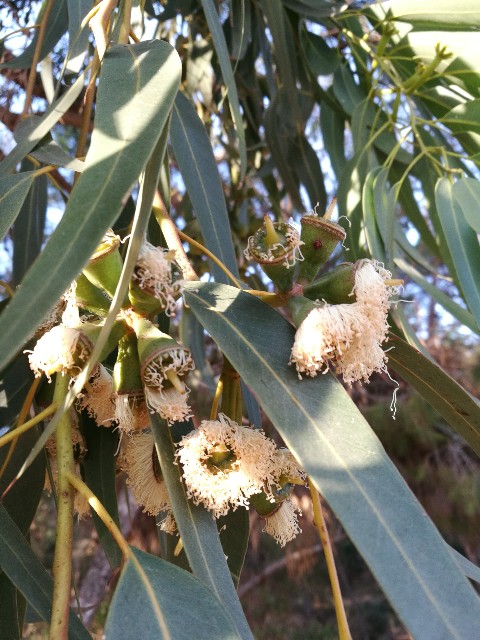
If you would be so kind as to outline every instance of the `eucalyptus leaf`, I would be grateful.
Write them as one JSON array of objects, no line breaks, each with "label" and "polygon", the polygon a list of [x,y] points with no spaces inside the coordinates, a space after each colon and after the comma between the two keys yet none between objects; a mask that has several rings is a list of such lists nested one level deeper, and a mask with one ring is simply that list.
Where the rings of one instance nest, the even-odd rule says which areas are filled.
[{"label": "eucalyptus leaf", "polygon": [[236,86],[223,31],[221,25],[213,0],[201,0],[201,2],[216,51],[224,82],[228,92],[228,99],[238,139],[240,162],[240,167],[241,179],[245,176],[247,165],[247,160],[245,135]]},{"label": "eucalyptus leaf", "polygon": [[197,640],[236,640],[240,638],[227,613],[216,599],[210,590],[188,572],[158,558],[136,549],[132,549],[134,556],[128,560],[123,570],[110,607],[105,629],[106,637],[111,639],[132,637],[143,638],[156,638],[166,640],[191,640],[192,632]]},{"label": "eucalyptus leaf", "polygon": [[[115,483],[116,477],[116,454],[119,444],[119,438],[118,431],[111,426],[105,425],[98,426],[94,420],[87,415],[84,410],[81,417],[81,423],[87,452],[82,464],[85,476],[85,480],[89,487],[105,508],[116,524],[120,527]],[[117,544],[104,524],[94,512],[93,518],[98,535],[99,541],[113,570],[120,565],[122,558],[121,552]]]},{"label": "eucalyptus leaf", "polygon": [[[39,60],[45,58],[53,49],[67,29],[67,4],[66,0],[56,0],[52,3],[52,8],[50,13],[42,40],[40,50]],[[0,68],[26,69],[32,65],[33,59],[39,36],[39,30],[36,28],[31,42],[20,55],[7,62],[0,63]],[[50,3],[44,0],[42,8],[38,17],[37,21],[40,22],[46,7]]]},{"label": "eucalyptus leaf", "polygon": [[35,176],[34,171],[27,171],[9,176],[0,177],[0,206],[1,210],[0,221],[0,239],[3,239],[16,218],[19,212],[31,186]]},{"label": "eucalyptus leaf", "polygon": [[[53,580],[39,561],[18,528],[8,514],[4,506],[0,504],[0,567],[15,585],[42,620],[50,621],[53,592]],[[91,640],[90,634],[75,615],[71,611],[69,622],[69,637],[73,640]]]},{"label": "eucalyptus leaf", "polygon": [[[207,247],[219,259],[238,277],[238,270],[222,185],[210,141],[203,125],[190,101],[182,94],[178,92],[173,110],[170,134],[174,153],[178,163]],[[213,264],[212,270],[217,281],[227,283],[228,279],[224,273],[217,265]]]},{"label": "eucalyptus leaf", "polygon": [[122,209],[124,200],[155,147],[167,122],[180,79],[181,68],[178,56],[173,48],[165,42],[154,40],[129,46],[120,45],[111,47],[105,57],[100,78],[94,131],[84,170],[71,195],[64,216],[34,266],[25,278],[20,289],[0,318],[0,369],[28,337],[80,271],[96,248],[104,233],[113,223]]},{"label": "eucalyptus leaf", "polygon": [[189,286],[185,297],[193,311],[246,382],[255,389],[259,401],[290,449],[336,514],[353,542],[364,558],[404,623],[416,639],[472,637],[478,629],[480,602],[477,595],[459,570],[439,534],[405,483],[374,434],[339,382],[330,375],[321,375],[314,379],[299,380],[295,371],[288,365],[294,330],[279,314],[252,296],[224,285],[196,284],[196,290]]},{"label": "eucalyptus leaf", "polygon": [[387,344],[390,348],[388,352],[390,366],[419,392],[431,405],[466,441],[480,457],[480,406],[474,398],[434,362],[423,355],[407,343],[396,336],[392,336]]},{"label": "eucalyptus leaf", "polygon": [[478,326],[480,327],[480,284],[478,277],[480,266],[480,248],[477,235],[466,221],[461,209],[454,197],[453,186],[448,178],[442,178],[437,183],[435,190],[435,197],[439,216],[462,290],[470,310]]},{"label": "eucalyptus leaf", "polygon": [[457,30],[464,28],[478,29],[480,25],[480,9],[476,0],[459,0],[453,5],[450,0],[438,0],[434,3],[417,2],[419,0],[390,0],[368,8],[380,16],[388,15],[389,19],[411,23],[417,29],[428,30],[426,29],[437,30],[448,29]]},{"label": "eucalyptus leaf", "polygon": [[82,21],[91,9],[91,2],[88,0],[67,0],[68,14],[68,23],[69,45],[68,58],[65,70],[67,74],[75,74],[79,72],[82,66],[89,43],[89,30],[87,24],[82,30],[81,25]]},{"label": "eucalyptus leaf", "polygon": [[453,186],[453,193],[455,200],[459,206],[468,223],[476,233],[480,233],[480,182],[476,179],[467,177],[456,182]]}]

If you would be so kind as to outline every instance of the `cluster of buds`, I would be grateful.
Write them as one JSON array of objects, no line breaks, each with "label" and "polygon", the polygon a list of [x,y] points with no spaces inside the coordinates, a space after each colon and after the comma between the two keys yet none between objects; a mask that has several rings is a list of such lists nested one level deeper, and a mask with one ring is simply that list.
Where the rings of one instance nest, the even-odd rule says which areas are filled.
[{"label": "cluster of buds", "polygon": [[[161,312],[172,317],[183,288],[180,270],[175,260],[175,253],[145,242],[140,250],[130,283],[129,290],[99,359],[103,361],[111,354],[108,365],[98,364],[77,398],[76,409],[85,411],[101,427],[113,427],[128,435],[120,457],[120,467],[126,470],[134,495],[149,513],[156,513],[156,508],[167,510],[168,496],[161,480],[156,455],[152,457],[153,437],[145,432],[149,425],[149,413],[157,412],[169,424],[187,419],[191,414],[185,377],[194,366],[190,352],[155,326],[155,316]],[[109,230],[80,275],[65,294],[29,355],[30,366],[37,377],[45,375],[50,383],[54,375],[67,375],[74,380],[83,369],[90,357],[109,311],[123,268],[119,237]],[[154,464],[153,473],[155,491],[138,487],[135,483],[145,456]],[[55,476],[55,452],[49,450],[52,471]],[[169,516],[165,529],[172,529],[173,518]]]},{"label": "cluster of buds", "polygon": [[295,483],[304,483],[305,476],[290,454],[277,448],[274,442],[260,430],[242,426],[220,413],[217,420],[203,421],[198,428],[182,438],[178,446],[177,456],[183,470],[183,476],[188,495],[195,504],[201,504],[217,518],[240,506],[254,508],[266,521],[265,531],[271,535],[283,546],[300,532],[297,519],[298,511],[290,498]]},{"label": "cluster of buds", "polygon": [[347,384],[357,381],[368,382],[372,373],[386,371],[387,356],[381,345],[386,341],[389,328],[387,318],[391,297],[397,294],[401,280],[392,280],[392,274],[376,261],[359,259],[355,264],[345,263],[314,280],[320,269],[327,261],[339,243],[343,243],[347,235],[342,227],[328,218],[311,212],[301,218],[301,233],[291,234],[296,240],[288,242],[284,223],[273,223],[267,216],[262,227],[249,239],[245,257],[255,260],[272,280],[283,300],[288,304],[293,322],[297,329],[289,363],[295,365],[299,378],[304,375],[312,377],[330,370],[340,375]]}]

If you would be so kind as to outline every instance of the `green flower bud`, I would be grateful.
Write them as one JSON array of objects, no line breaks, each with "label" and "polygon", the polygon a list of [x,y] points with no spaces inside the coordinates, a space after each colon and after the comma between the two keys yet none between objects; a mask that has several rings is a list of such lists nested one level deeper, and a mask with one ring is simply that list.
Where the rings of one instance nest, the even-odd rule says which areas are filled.
[{"label": "green flower bud", "polygon": [[305,287],[303,291],[304,296],[313,300],[321,299],[331,304],[354,303],[355,299],[353,292],[355,284],[355,276],[359,262],[354,264],[350,263],[343,263],[338,266]]},{"label": "green flower bud", "polygon": [[313,214],[309,214],[302,217],[301,222],[302,231],[301,229],[302,252],[304,259],[300,265],[298,281],[302,284],[311,282],[318,272],[320,268],[328,259],[335,249],[339,242],[343,242],[346,237],[346,232],[341,226],[330,220]]},{"label": "green flower bud", "polygon": [[75,297],[77,305],[99,316],[105,316],[108,312],[110,305],[110,301],[102,292],[102,291],[92,284],[84,274],[82,274],[76,279]]},{"label": "green flower bud", "polygon": [[287,291],[291,289],[294,282],[296,262],[302,259],[300,248],[302,244],[297,231],[293,226],[280,222],[272,222],[269,217],[265,216],[264,223],[253,236],[248,239],[248,246],[244,253],[247,259],[256,261],[280,291]]},{"label": "green flower bud", "polygon": [[113,233],[110,229],[105,235],[101,243],[97,248],[90,261],[83,271],[88,280],[97,287],[106,291],[109,296],[113,298],[122,271],[123,263],[119,250],[120,238]]}]

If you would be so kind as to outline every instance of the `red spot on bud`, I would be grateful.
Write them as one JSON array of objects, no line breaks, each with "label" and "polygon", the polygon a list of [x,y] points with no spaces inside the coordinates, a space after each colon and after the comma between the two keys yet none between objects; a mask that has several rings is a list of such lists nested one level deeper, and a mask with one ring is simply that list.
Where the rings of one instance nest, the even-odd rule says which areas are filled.
[{"label": "red spot on bud", "polygon": [[314,249],[320,249],[323,245],[322,241],[319,239],[315,239],[312,244],[313,244]]}]

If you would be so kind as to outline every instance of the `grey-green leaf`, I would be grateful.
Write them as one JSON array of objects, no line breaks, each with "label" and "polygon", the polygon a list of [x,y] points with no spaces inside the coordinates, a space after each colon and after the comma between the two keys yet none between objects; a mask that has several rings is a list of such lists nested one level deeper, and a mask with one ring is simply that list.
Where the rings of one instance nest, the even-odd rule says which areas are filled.
[{"label": "grey-green leaf", "polygon": [[[58,41],[65,32],[67,27],[67,11],[66,0],[55,0],[50,13],[40,49],[40,53],[39,60],[41,60],[51,52]],[[23,69],[31,66],[40,31],[36,28],[32,41],[20,55],[7,62],[1,63],[0,68],[4,68]],[[44,7],[48,4],[44,1]],[[41,20],[41,13],[38,19]]]},{"label": "grey-green leaf", "polygon": [[480,233],[480,182],[473,178],[466,177],[456,182],[453,186],[453,193],[455,200],[459,206],[466,220],[476,233]]},{"label": "grey-green leaf", "polygon": [[0,239],[3,239],[16,218],[31,186],[34,178],[34,171],[29,171],[7,176],[0,177]]},{"label": "grey-green leaf", "polygon": [[133,45],[111,47],[105,56],[99,85],[95,126],[85,168],[71,195],[64,216],[38,260],[22,282],[22,286],[0,318],[0,369],[28,337],[80,271],[95,249],[107,228],[111,226],[122,209],[124,200],[154,149],[167,122],[180,80],[181,68],[180,61],[174,49],[166,42],[156,40]]},{"label": "grey-green leaf", "polygon": [[390,366],[419,392],[438,412],[468,443],[480,457],[480,405],[454,380],[437,365],[406,342],[395,336],[391,336],[388,344],[391,348],[388,353]]},{"label": "grey-green leaf", "polygon": [[188,572],[152,555],[133,548],[134,557],[128,560],[123,570],[110,607],[105,630],[107,640],[116,640],[122,638],[135,638],[171,640],[217,640],[239,640],[240,636],[236,632],[228,615],[209,589]]},{"label": "grey-green leaf", "polygon": [[[222,261],[238,277],[238,270],[224,195],[212,147],[204,126],[190,101],[183,94],[178,93],[174,105],[170,132],[173,150],[198,220],[204,241],[208,249]],[[228,279],[222,270],[213,263],[212,270],[217,281],[227,283]]]},{"label": "grey-green leaf", "polygon": [[454,197],[453,186],[448,178],[442,178],[437,183],[435,190],[435,198],[439,217],[452,258],[459,281],[468,306],[478,325],[480,328],[480,283],[478,277],[480,269],[480,249],[477,235],[466,221],[459,204]]},{"label": "grey-green leaf", "polygon": [[211,35],[216,51],[224,82],[226,86],[228,94],[228,99],[239,143],[240,167],[242,180],[245,175],[247,167],[247,159],[245,135],[238,97],[238,94],[229,57],[228,49],[226,43],[225,38],[218,14],[213,0],[201,0],[202,5]]},{"label": "grey-green leaf", "polygon": [[[0,503],[0,567],[24,596],[31,606],[38,614],[42,620],[49,621],[51,613],[53,590],[53,580],[39,561],[18,528],[9,516],[5,508]],[[69,623],[69,637],[73,640],[91,640],[91,636],[75,615],[71,611]]]},{"label": "grey-green leaf", "polygon": [[299,380],[294,369],[288,365],[294,330],[279,314],[250,295],[222,285],[196,284],[197,290],[189,286],[186,298],[193,311],[237,370],[256,393],[259,401],[290,449],[333,509],[412,635],[418,640],[438,638],[473,638],[479,629],[480,603],[478,597],[451,557],[443,540],[386,454],[381,444],[340,383],[330,375],[321,375],[314,379]]}]

